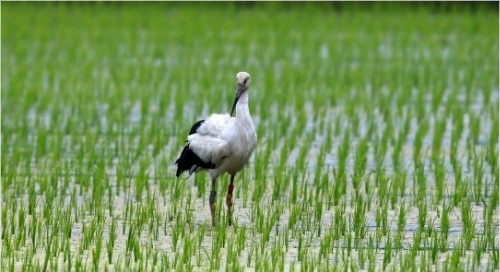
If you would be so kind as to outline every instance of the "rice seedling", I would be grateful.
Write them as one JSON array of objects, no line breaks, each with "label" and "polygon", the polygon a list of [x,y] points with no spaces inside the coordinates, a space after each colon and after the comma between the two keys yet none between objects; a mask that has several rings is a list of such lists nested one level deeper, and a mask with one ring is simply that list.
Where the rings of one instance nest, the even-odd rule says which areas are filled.
[{"label": "rice seedling", "polygon": [[384,251],[383,265],[383,269],[386,269],[387,265],[391,262],[392,254],[392,248],[391,241],[388,237]]},{"label": "rice seedling", "polygon": [[463,245],[465,249],[470,249],[471,247],[472,240],[474,239],[476,232],[474,219],[472,214],[471,203],[467,201],[463,201],[465,202],[462,202],[461,211],[461,218],[463,222],[463,241],[464,245]]}]

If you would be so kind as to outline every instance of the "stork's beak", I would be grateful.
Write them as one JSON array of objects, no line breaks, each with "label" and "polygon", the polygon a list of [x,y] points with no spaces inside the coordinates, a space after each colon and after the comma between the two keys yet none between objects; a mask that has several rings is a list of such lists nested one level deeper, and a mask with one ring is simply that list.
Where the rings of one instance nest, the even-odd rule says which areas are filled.
[{"label": "stork's beak", "polygon": [[240,87],[238,84],[238,89],[234,100],[230,116],[233,116],[233,114],[235,110],[236,105],[240,97],[242,92]]}]

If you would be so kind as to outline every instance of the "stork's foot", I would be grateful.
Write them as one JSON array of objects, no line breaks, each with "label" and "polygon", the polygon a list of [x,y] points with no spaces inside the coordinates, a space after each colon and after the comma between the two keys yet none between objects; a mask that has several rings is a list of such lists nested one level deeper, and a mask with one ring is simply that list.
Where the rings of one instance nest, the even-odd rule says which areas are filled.
[{"label": "stork's foot", "polygon": [[216,195],[216,191],[211,191],[210,193],[209,202],[211,214],[212,224],[212,226],[214,226],[216,225],[215,220],[215,205]]},{"label": "stork's foot", "polygon": [[232,209],[233,205],[232,198],[233,188],[234,188],[233,184],[230,184],[228,187],[228,192],[226,198],[227,210],[228,210],[227,214],[228,220],[228,225],[231,226],[232,224]]}]

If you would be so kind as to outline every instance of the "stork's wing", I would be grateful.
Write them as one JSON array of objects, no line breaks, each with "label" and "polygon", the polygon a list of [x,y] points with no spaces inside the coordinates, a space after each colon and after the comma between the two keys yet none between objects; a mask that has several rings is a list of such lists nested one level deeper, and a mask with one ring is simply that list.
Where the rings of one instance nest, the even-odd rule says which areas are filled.
[{"label": "stork's wing", "polygon": [[227,114],[213,114],[207,119],[198,125],[195,132],[200,135],[213,137],[217,138],[221,138],[224,131],[228,126],[234,122],[234,118],[232,118]]},{"label": "stork's wing", "polygon": [[230,129],[231,124],[234,122],[234,118],[232,118],[227,114],[212,114],[208,119],[199,121],[192,126],[188,139],[189,147],[204,163],[218,165],[221,160],[230,155],[230,150],[227,142],[224,136]]},{"label": "stork's wing", "polygon": [[230,155],[230,150],[227,141],[214,137],[197,134],[193,134],[188,137],[189,147],[203,162],[207,163],[211,163],[217,165],[226,157]]}]

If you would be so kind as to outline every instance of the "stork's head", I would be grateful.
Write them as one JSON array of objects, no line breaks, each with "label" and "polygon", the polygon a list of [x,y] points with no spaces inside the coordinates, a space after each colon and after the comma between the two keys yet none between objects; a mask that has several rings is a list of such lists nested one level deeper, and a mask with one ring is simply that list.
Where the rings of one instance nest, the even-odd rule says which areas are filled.
[{"label": "stork's head", "polygon": [[236,105],[241,95],[247,91],[249,87],[250,83],[250,75],[246,72],[238,72],[236,76],[237,87],[237,91],[235,99],[233,105],[231,113],[231,117],[233,115]]},{"label": "stork's head", "polygon": [[237,83],[238,91],[247,91],[250,84],[250,75],[246,72],[239,72],[238,74],[237,72],[236,79]]}]

